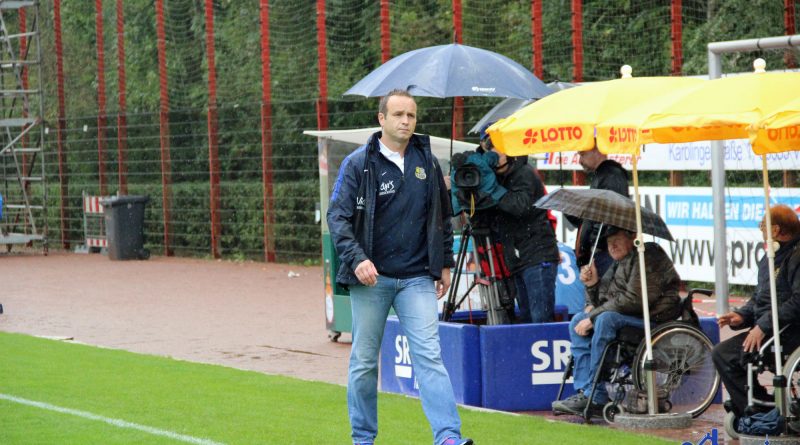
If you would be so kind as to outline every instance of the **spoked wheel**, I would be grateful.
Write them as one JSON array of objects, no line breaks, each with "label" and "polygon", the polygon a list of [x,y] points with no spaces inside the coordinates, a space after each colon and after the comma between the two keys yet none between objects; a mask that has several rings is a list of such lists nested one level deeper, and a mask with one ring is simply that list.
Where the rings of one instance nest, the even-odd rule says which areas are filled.
[{"label": "spoked wheel", "polygon": [[783,375],[787,378],[788,388],[787,388],[789,404],[789,415],[787,418],[787,427],[796,434],[800,434],[800,348],[797,348],[790,356],[785,363]]},{"label": "spoked wheel", "polygon": [[605,421],[609,423],[614,423],[616,415],[619,414],[624,413],[625,411],[622,405],[616,404],[612,402],[608,402],[603,408],[602,414]]},{"label": "spoked wheel", "polygon": [[[701,331],[691,326],[678,322],[665,324],[652,333],[652,348],[656,385],[660,392],[666,392],[672,413],[689,413],[693,418],[701,415],[711,403],[719,386],[720,378],[713,364],[711,356],[712,343]],[[640,390],[646,391],[646,376],[643,368],[646,357],[646,346],[644,342],[637,349],[634,371],[634,381]]]}]

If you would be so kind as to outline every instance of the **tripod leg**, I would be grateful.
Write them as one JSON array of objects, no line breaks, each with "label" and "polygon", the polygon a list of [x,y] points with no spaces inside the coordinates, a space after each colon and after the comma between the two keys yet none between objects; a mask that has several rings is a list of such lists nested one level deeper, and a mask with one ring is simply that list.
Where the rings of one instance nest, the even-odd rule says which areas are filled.
[{"label": "tripod leg", "polygon": [[492,325],[497,324],[509,324],[508,314],[503,309],[500,304],[498,285],[493,255],[491,240],[488,236],[482,236],[481,241],[488,266],[488,277],[489,285],[487,291],[488,309],[487,307],[488,318],[487,322]]},{"label": "tripod leg", "polygon": [[458,293],[458,286],[461,279],[462,273],[467,251],[467,247],[471,234],[470,226],[466,224],[462,230],[461,239],[461,243],[456,261],[456,266],[451,285],[449,290],[448,297],[443,306],[441,321],[450,321],[456,309],[461,303],[456,304],[455,300]]}]

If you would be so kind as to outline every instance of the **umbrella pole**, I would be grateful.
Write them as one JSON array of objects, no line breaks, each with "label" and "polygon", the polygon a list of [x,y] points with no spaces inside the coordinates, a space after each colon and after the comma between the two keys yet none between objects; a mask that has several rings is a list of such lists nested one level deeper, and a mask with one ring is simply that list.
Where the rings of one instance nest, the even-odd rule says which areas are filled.
[{"label": "umbrella pole", "polygon": [[645,258],[645,247],[643,242],[640,200],[637,165],[638,158],[635,153],[632,158],[632,163],[634,190],[636,223],[637,229],[635,244],[638,252],[639,265],[639,269],[641,281],[642,303],[645,335],[646,357],[644,367],[648,400],[648,413],[651,415],[657,414],[657,395],[655,379],[655,367],[653,362],[649,308]]},{"label": "umbrella pole", "polygon": [[598,230],[598,234],[596,238],[591,252],[590,259],[588,264],[590,265],[594,262],[593,261],[598,243],[601,237],[601,234],[605,223],[601,223],[599,228]]},{"label": "umbrella pole", "polygon": [[766,252],[768,259],[771,313],[774,342],[774,352],[776,368],[775,374],[773,380],[774,389],[775,405],[781,415],[785,416],[787,412],[787,405],[785,396],[787,383],[786,378],[783,374],[783,368],[781,352],[781,344],[779,330],[775,268],[774,260],[775,256],[775,250],[773,245],[772,230],[772,225],[770,209],[770,191],[767,166],[767,154],[762,154],[762,171],[765,202],[765,224],[767,237],[766,242]]}]

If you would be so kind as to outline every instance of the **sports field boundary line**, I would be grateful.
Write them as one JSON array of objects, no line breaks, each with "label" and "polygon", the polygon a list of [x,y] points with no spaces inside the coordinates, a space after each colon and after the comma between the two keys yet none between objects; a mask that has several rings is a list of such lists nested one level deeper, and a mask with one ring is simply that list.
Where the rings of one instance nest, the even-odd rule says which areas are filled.
[{"label": "sports field boundary line", "polygon": [[209,439],[199,438],[149,426],[134,423],[119,419],[102,416],[85,411],[61,407],[47,403],[30,400],[6,394],[0,393],[0,400],[4,400],[24,405],[65,414],[68,414],[86,419],[103,422],[116,427],[137,430],[150,434],[164,437],[188,443],[199,445],[226,445],[223,443],[214,441]]}]

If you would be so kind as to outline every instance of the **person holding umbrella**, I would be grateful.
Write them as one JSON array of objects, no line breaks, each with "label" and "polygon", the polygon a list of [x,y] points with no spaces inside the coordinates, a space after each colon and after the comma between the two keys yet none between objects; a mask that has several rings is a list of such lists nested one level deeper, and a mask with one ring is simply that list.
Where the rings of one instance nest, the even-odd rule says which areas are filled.
[{"label": "person holding umbrella", "polygon": [[[591,394],[593,376],[601,365],[600,361],[607,344],[615,338],[619,329],[626,326],[644,328],[642,309],[642,290],[638,257],[634,247],[635,233],[613,226],[607,226],[607,250],[614,263],[600,279],[595,263],[591,263],[582,267],[580,278],[586,287],[586,306],[583,312],[576,314],[571,321],[569,330],[574,367],[573,374],[576,394],[564,400],[552,402],[552,410],[581,416],[589,403],[593,412],[601,409],[608,400],[608,395],[604,384],[597,385],[596,394]],[[645,245],[646,272],[651,322],[664,322],[676,319],[681,313],[679,292],[680,278],[667,254],[657,243],[650,242]]]},{"label": "person holding umbrella", "polygon": [[[618,162],[608,159],[606,155],[600,152],[596,144],[592,149],[578,152],[580,164],[587,173],[593,174],[589,189],[601,189],[613,191],[625,197],[629,197],[628,188],[628,177],[627,172]],[[606,250],[602,240],[601,225],[595,222],[584,220],[571,216],[567,216],[568,220],[579,229],[575,250],[577,259],[577,263],[579,267],[586,265],[592,257],[592,251],[596,245],[597,250],[594,254],[594,260],[599,276],[602,276],[611,264],[612,260]]]},{"label": "person holding umbrella", "polygon": [[[773,336],[769,274],[767,257],[765,254],[758,264],[757,286],[749,301],[742,307],[720,316],[718,322],[719,327],[729,326],[734,330],[748,330],[716,345],[712,353],[712,359],[730,396],[729,407],[737,418],[742,416],[748,403],[746,384],[747,380],[746,366],[742,356],[749,353],[757,353],[765,340]],[[767,230],[771,231],[773,240],[777,243],[775,255],[776,275],[776,287],[779,309],[779,326],[788,326],[781,336],[784,351],[791,351],[800,346],[800,247],[800,222],[794,210],[785,205],[775,205],[770,208],[772,227],[766,227],[763,218],[759,226],[765,242],[767,238]],[[766,401],[769,397],[763,386],[755,380],[754,398]]]},{"label": "person holding umbrella", "polygon": [[378,433],[377,397],[378,358],[387,317],[393,307],[408,340],[415,377],[418,381],[423,409],[433,430],[434,445],[471,445],[474,441],[461,438],[461,424],[449,375],[443,364],[438,333],[437,299],[445,295],[450,284],[450,268],[454,266],[452,255],[453,239],[449,198],[438,162],[432,154],[427,136],[414,135],[418,107],[412,96],[405,90],[392,90],[380,100],[378,119],[382,129],[344,160],[334,187],[327,216],[330,232],[341,262],[336,278],[338,283],[349,287],[352,310],[353,336],[348,377],[347,396],[353,443],[357,445],[372,445]]}]

